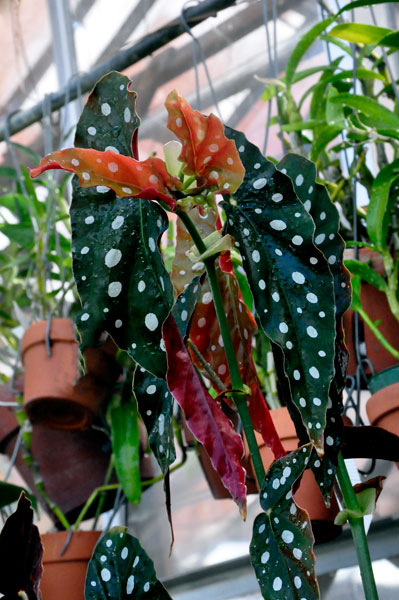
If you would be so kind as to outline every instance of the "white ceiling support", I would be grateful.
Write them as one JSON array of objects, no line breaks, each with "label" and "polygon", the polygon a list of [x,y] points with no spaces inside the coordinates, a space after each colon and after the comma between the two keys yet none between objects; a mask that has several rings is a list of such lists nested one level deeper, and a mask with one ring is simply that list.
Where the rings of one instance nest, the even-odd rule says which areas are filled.
[{"label": "white ceiling support", "polygon": [[[54,57],[56,66],[59,86],[60,89],[67,88],[69,84],[73,81],[73,76],[78,74],[73,27],[69,4],[69,0],[48,0],[48,4],[51,23],[54,53]],[[61,115],[61,120],[63,138],[61,141],[62,147],[69,147],[73,145],[74,129],[81,111],[81,101],[78,97],[78,99],[68,104],[62,108]]]}]

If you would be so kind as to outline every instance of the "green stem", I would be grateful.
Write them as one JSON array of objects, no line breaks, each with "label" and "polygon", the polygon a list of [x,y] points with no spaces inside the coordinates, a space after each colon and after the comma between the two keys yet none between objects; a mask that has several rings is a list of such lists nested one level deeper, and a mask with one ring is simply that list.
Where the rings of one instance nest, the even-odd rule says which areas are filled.
[{"label": "green stem", "polygon": [[[89,509],[100,493],[109,491],[116,490],[121,487],[119,483],[115,483],[101,486],[95,489],[92,493],[84,506],[81,511],[73,527],[73,531],[77,531],[81,523],[84,519]],[[163,480],[165,476],[162,474],[158,476],[151,479],[141,480],[141,487],[147,487]],[[170,469],[171,473],[180,468],[185,463],[186,459],[185,458]],[[69,525],[64,528],[69,529]]]},{"label": "green stem", "polygon": [[[215,257],[211,257],[204,261],[212,293],[216,314],[218,321],[224,346],[231,382],[233,389],[244,391],[244,387],[235,353],[229,326],[225,312],[214,263]],[[265,475],[265,471],[260,454],[249,413],[247,405],[245,393],[237,392],[233,392],[232,397],[237,408],[241,421],[251,456],[259,488],[261,488]],[[199,253],[202,254],[206,251],[206,247],[195,225],[187,213],[178,209],[177,214],[181,219],[190,234]]]},{"label": "green stem", "polygon": [[[358,559],[359,566],[366,600],[378,600],[378,594],[375,582],[370,555],[364,526],[363,517],[357,517],[349,516],[349,522],[351,527],[352,535]],[[341,452],[338,454],[337,477],[345,505],[347,509],[359,512],[360,507],[355,493]]]},{"label": "green stem", "polygon": [[383,335],[367,314],[362,307],[357,307],[356,309],[359,314],[363,320],[368,326],[374,335],[385,349],[395,358],[399,361],[399,351],[394,348]]}]

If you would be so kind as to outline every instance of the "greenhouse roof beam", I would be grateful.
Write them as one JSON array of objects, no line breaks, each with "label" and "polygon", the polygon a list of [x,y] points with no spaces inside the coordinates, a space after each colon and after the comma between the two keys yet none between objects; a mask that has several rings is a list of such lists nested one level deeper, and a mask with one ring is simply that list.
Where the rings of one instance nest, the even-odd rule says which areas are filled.
[{"label": "greenhouse roof beam", "polygon": [[[95,68],[89,73],[74,81],[70,86],[50,95],[51,111],[55,111],[64,106],[67,98],[71,101],[77,97],[80,89],[82,93],[89,91],[100,78],[108,72],[114,70],[121,71],[159,49],[186,31],[180,19],[176,18],[165,26],[150,34],[129,48],[121,52],[110,60]],[[190,7],[185,11],[185,18],[190,27],[194,27],[211,16],[215,16],[218,12],[235,4],[237,0],[205,0],[196,6]],[[22,130],[41,119],[43,112],[43,104],[40,102],[28,110],[16,113],[8,118],[8,126],[10,135]],[[0,128],[0,141],[5,139],[5,128],[3,124]]]}]

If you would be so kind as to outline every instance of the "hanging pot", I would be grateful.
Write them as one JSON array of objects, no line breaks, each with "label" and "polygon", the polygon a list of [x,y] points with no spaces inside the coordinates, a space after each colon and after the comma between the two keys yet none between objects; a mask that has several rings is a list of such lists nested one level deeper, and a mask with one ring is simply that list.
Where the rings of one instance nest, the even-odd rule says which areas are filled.
[{"label": "hanging pot", "polygon": [[[38,467],[40,477],[49,496],[71,522],[76,519],[81,509],[93,491],[98,487],[103,485],[108,467],[111,453],[111,445],[106,435],[100,431],[91,429],[82,432],[78,431],[62,431],[50,429],[39,425],[33,425],[32,432],[31,453]],[[0,407],[0,431],[1,435],[0,452],[11,458],[17,441],[19,426],[14,413],[6,407]],[[24,459],[21,446],[15,459],[15,466],[27,485],[38,498],[48,513],[52,515],[51,510],[42,499],[39,490],[36,488],[34,474]],[[106,493],[103,510],[107,510],[113,506],[114,498],[114,493]],[[87,517],[95,512],[97,504],[95,502]],[[8,424],[9,435],[3,435],[6,429],[5,424]]]},{"label": "hanging pot", "polygon": [[[378,329],[391,345],[395,348],[399,348],[399,323],[392,314],[385,294],[370,284],[362,281],[361,288],[361,300],[363,308],[373,323],[378,321]],[[367,325],[360,319],[360,336],[365,345],[366,356],[370,361],[376,373],[386,369],[397,364],[397,360],[384,348]],[[343,320],[345,332],[345,341],[349,354],[348,375],[355,375],[357,363],[355,350],[354,317],[353,311],[349,310],[344,315]],[[380,254],[367,248],[360,248],[359,253],[359,260],[364,263],[368,263],[382,277],[385,273],[383,260]],[[354,258],[353,249],[345,250],[345,258]],[[364,373],[371,374],[370,368],[366,365]]]},{"label": "hanging pot", "polygon": [[87,567],[96,544],[101,534],[99,531],[78,531],[73,534],[65,552],[61,555],[69,532],[48,533],[41,536],[44,551],[43,556],[43,574],[40,586],[42,600],[84,600],[84,590]]},{"label": "hanging pot", "polygon": [[[10,407],[0,405],[0,453],[2,452],[2,448],[6,445],[9,439],[17,434],[19,427],[14,410]],[[9,387],[9,383],[6,383],[0,386],[0,401],[3,403],[15,403],[16,399],[16,395],[11,392]],[[23,387],[23,382],[22,378],[18,378],[14,383],[14,388],[22,393]]]},{"label": "hanging pot", "polygon": [[369,379],[369,388],[372,395],[369,399],[366,405],[366,410],[371,424],[382,428],[396,435],[399,435],[399,366],[397,365],[377,374]]},{"label": "hanging pot", "polygon": [[72,320],[67,319],[52,319],[50,325],[50,355],[46,346],[46,337],[47,321],[33,323],[28,329],[23,337],[21,354],[25,370],[24,406],[29,418],[32,423],[54,428],[67,430],[88,428],[102,405],[111,393],[112,387],[120,372],[120,368],[112,357],[112,351],[116,354],[116,347],[110,338],[103,347],[87,349],[85,353],[87,374],[81,377],[78,373],[78,345],[75,339]]},{"label": "hanging pot", "polygon": [[[334,525],[334,519],[339,509],[333,494],[332,498],[331,507],[327,508],[312,471],[308,469],[303,473],[299,487],[294,496],[297,503],[308,511],[316,543],[321,543],[336,538],[340,533],[342,528]],[[271,411],[271,416],[284,448],[288,453],[298,447],[298,440],[293,422],[285,406]],[[216,499],[230,498],[229,493],[223,485],[218,474],[214,469],[208,456],[203,447],[199,445],[199,459],[213,495]],[[247,494],[259,493],[248,448],[244,439],[245,453],[242,463],[247,473]],[[265,444],[260,434],[255,432],[262,459],[266,472],[274,460],[274,456],[269,448]]]}]

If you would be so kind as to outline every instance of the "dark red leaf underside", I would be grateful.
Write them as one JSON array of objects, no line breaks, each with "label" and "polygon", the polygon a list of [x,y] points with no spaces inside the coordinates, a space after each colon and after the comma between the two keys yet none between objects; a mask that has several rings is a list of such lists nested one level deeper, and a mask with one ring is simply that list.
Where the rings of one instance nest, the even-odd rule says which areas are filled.
[{"label": "dark red leaf underside", "polygon": [[219,474],[224,484],[239,507],[241,513],[244,517],[246,513],[246,497],[245,472],[240,462],[244,450],[241,438],[234,430],[231,422],[222,411],[217,401],[213,399],[204,387],[193,365],[189,354],[183,342],[173,317],[169,316],[163,326],[163,337],[165,344],[168,364],[167,381],[169,389],[176,400],[183,410],[188,426],[199,442],[205,447],[215,469]]}]

